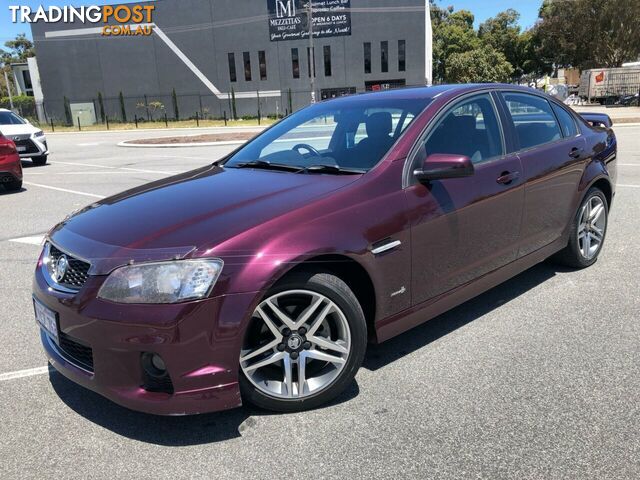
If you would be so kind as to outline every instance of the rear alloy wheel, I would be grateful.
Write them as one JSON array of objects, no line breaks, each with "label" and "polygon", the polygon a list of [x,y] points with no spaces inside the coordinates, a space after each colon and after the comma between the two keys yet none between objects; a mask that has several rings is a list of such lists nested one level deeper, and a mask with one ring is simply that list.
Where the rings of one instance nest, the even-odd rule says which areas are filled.
[{"label": "rear alloy wheel", "polygon": [[608,207],[606,198],[601,190],[592,187],[588,192],[577,213],[572,225],[571,234],[567,247],[559,253],[556,258],[563,264],[577,268],[584,268],[595,263],[604,243],[608,219]]},{"label": "rear alloy wheel", "polygon": [[331,400],[348,386],[362,362],[366,345],[366,325],[362,311],[354,295],[345,283],[337,277],[326,274],[316,274],[310,277],[297,276],[270,292],[254,311],[240,358],[242,394],[245,399],[263,408],[280,411],[297,411],[316,407]]}]

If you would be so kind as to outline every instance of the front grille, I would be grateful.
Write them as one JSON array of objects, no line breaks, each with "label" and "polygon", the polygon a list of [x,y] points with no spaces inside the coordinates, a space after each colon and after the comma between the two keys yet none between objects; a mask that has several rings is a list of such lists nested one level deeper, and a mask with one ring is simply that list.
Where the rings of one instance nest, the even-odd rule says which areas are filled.
[{"label": "front grille", "polygon": [[16,147],[25,147],[26,149],[22,151],[19,151],[20,154],[28,154],[37,153],[41,152],[39,150],[32,140],[28,139],[25,139],[21,140],[15,140]]},{"label": "front grille", "polygon": [[88,272],[90,268],[90,264],[84,261],[75,258],[58,249],[52,244],[50,244],[49,256],[53,266],[63,254],[67,257],[68,263],[68,268],[63,278],[58,283],[63,286],[75,290],[79,290],[86,283],[88,276]]},{"label": "front grille", "polygon": [[59,349],[63,356],[69,361],[93,373],[94,371],[92,348],[79,343],[63,332],[59,332]]}]

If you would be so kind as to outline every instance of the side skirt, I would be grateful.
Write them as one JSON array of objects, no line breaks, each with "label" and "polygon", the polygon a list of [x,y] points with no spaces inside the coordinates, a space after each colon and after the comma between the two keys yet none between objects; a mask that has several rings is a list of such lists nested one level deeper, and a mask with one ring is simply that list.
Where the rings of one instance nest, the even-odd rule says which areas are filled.
[{"label": "side skirt", "polygon": [[568,240],[564,235],[552,243],[479,278],[401,312],[393,316],[381,320],[376,323],[376,343],[381,343],[431,319],[483,293],[541,262],[566,246]]}]

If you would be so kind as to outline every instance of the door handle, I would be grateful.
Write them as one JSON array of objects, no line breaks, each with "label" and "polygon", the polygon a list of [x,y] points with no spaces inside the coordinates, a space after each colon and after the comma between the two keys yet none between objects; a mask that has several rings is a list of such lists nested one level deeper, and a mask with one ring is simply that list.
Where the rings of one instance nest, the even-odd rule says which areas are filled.
[{"label": "door handle", "polygon": [[515,180],[519,178],[520,174],[519,172],[512,172],[504,171],[506,172],[502,172],[500,176],[498,177],[496,181],[500,184],[507,185],[511,183]]},{"label": "door handle", "polygon": [[574,147],[570,150],[569,155],[572,158],[579,158],[581,155],[583,150],[580,148]]}]

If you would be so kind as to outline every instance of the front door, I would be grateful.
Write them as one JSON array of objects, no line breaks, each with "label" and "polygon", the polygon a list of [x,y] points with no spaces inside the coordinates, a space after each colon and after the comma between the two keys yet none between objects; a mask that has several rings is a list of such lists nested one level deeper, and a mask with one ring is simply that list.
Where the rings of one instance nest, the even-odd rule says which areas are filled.
[{"label": "front door", "polygon": [[424,184],[415,181],[405,190],[412,220],[412,280],[413,304],[422,303],[516,260],[524,202],[524,190],[521,177],[522,167],[518,155],[505,153],[502,130],[493,99],[490,94],[480,94],[459,101],[442,114],[428,133],[413,161],[420,164],[426,156],[437,153],[461,154],[470,157],[476,171],[471,177],[437,180]]}]

